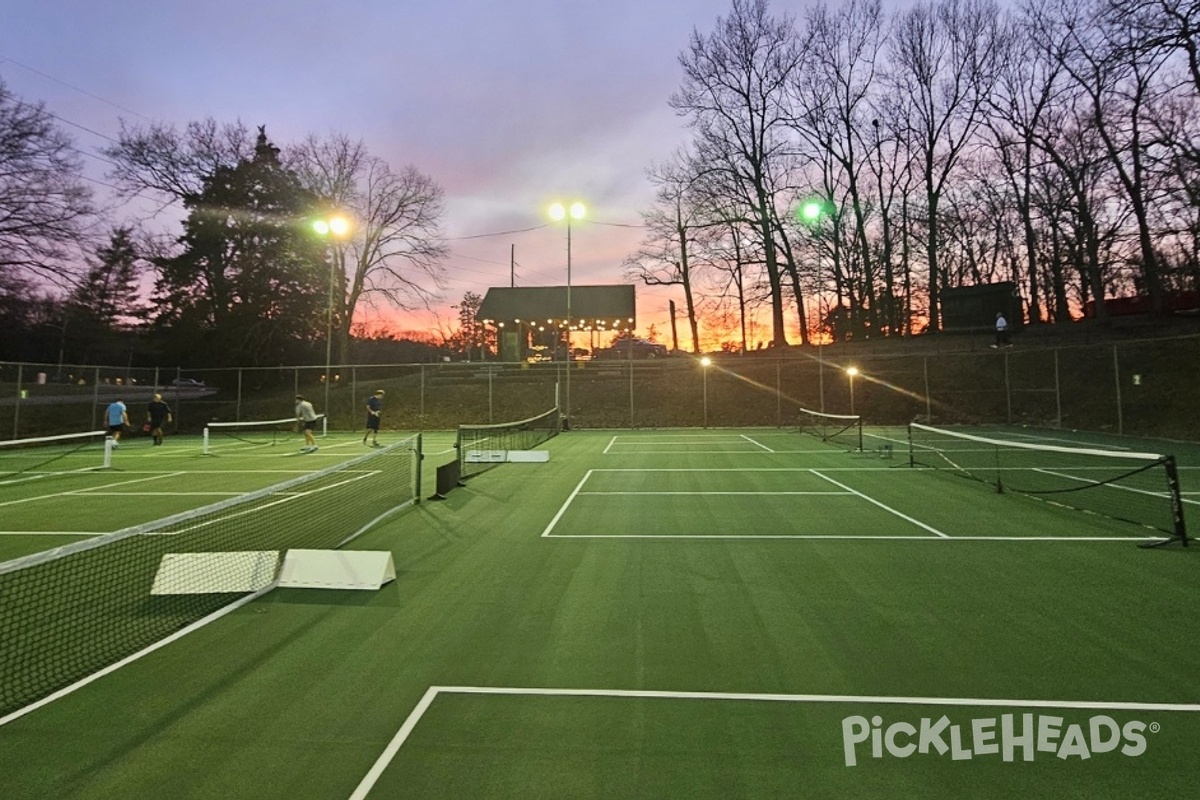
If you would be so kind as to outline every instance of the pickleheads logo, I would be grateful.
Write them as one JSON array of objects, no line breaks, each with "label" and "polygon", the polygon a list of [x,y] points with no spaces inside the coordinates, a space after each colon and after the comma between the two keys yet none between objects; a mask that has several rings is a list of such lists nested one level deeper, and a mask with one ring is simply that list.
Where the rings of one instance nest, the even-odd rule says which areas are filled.
[{"label": "pickleheads logo", "polygon": [[1097,755],[1116,753],[1129,757],[1141,756],[1147,750],[1147,733],[1157,733],[1160,725],[1136,720],[1119,723],[1108,715],[1095,715],[1082,722],[1067,722],[1064,717],[1026,713],[1021,715],[1009,714],[957,723],[944,715],[937,719],[923,718],[916,721],[886,721],[880,716],[866,717],[855,715],[842,719],[842,733],[846,767],[853,767],[869,752],[871,758],[905,758],[915,755],[947,756],[953,760],[968,760],[978,757],[999,757],[1004,761],[1034,761],[1040,754],[1065,760],[1073,758],[1085,760]]}]

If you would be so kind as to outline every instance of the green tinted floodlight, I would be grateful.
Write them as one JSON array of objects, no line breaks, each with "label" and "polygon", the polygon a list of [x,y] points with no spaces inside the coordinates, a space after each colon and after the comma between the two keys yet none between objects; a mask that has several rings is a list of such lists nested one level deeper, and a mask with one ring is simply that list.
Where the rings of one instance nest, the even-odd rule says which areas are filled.
[{"label": "green tinted floodlight", "polygon": [[350,224],[349,219],[341,215],[336,215],[326,219],[317,219],[312,222],[312,228],[319,235],[324,237],[332,234],[334,237],[344,237],[350,231]]},{"label": "green tinted floodlight", "polygon": [[824,211],[823,203],[817,200],[809,200],[802,204],[799,210],[799,215],[802,220],[810,223],[815,222],[820,218]]}]

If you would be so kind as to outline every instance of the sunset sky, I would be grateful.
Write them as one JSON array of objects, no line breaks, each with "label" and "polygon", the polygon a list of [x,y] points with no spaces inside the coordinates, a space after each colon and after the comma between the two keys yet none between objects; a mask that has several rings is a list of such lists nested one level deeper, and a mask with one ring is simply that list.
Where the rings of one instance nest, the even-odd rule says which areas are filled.
[{"label": "sunset sky", "polygon": [[[100,182],[109,166],[94,155],[118,133],[120,122],[184,124],[205,118],[263,126],[278,145],[335,132],[358,138],[397,169],[410,164],[439,183],[447,193],[444,226],[452,251],[445,265],[450,280],[440,317],[448,323],[463,292],[510,285],[510,255],[515,247],[516,286],[565,284],[566,230],[548,221],[545,208],[555,199],[585,201],[589,219],[573,226],[573,285],[621,283],[620,264],[644,236],[639,215],[654,199],[644,171],[688,140],[687,130],[667,102],[682,80],[678,57],[694,28],[707,35],[731,6],[731,0],[609,0],[601,3],[465,0],[426,3],[366,0],[340,5],[299,0],[118,2],[6,0],[0,14],[0,76],[19,99],[43,102],[84,153],[88,176]],[[638,286],[639,326],[668,334],[667,300],[682,298],[669,289]],[[114,223],[143,218],[149,207],[135,202],[120,209]],[[420,330],[438,324],[431,315],[407,316],[397,327]],[[804,5],[780,1],[771,10],[800,14]]]}]

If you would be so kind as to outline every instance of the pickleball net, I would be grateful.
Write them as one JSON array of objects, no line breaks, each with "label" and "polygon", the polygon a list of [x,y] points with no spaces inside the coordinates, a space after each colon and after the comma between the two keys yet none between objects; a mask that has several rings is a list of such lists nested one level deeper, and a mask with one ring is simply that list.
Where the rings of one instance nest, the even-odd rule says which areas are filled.
[{"label": "pickleball net", "polygon": [[1066,507],[1136,524],[1167,535],[1156,537],[1155,543],[1188,542],[1176,461],[1173,455],[1055,445],[971,434],[960,430],[911,423],[908,428],[910,466],[943,470],[988,484],[998,492],[1012,491]]},{"label": "pickleball net", "polygon": [[[294,417],[274,420],[254,420],[227,422],[208,422],[203,429],[202,442],[202,450],[205,455],[219,454],[223,450],[243,449],[249,447],[264,447],[297,442],[301,435],[300,423]],[[323,436],[327,434],[327,418],[323,414],[318,416],[317,428]]]},{"label": "pickleball net", "polygon": [[460,477],[464,479],[483,472],[505,462],[509,451],[529,450],[557,435],[562,429],[561,409],[557,406],[541,414],[520,421],[490,424],[466,424],[458,426],[455,446],[458,454]]},{"label": "pickleball net", "polygon": [[863,434],[862,419],[860,415],[838,415],[800,408],[796,416],[796,425],[799,432],[813,436],[824,442],[831,443],[858,452],[863,451]]},{"label": "pickleball net", "polygon": [[[359,457],[279,484],[174,516],[0,564],[0,725],[35,703],[269,588],[276,578],[283,551],[302,548],[328,549],[342,546],[391,515],[416,503],[420,492],[421,436],[417,435]],[[167,554],[258,554],[271,571],[256,576],[262,589],[155,594],[156,578]],[[242,576],[203,574],[193,576],[195,584],[218,587],[242,580]],[[239,571],[246,561],[212,559],[212,570]]]},{"label": "pickleball net", "polygon": [[105,430],[0,441],[0,484],[58,474],[107,468],[111,466],[112,441]]}]

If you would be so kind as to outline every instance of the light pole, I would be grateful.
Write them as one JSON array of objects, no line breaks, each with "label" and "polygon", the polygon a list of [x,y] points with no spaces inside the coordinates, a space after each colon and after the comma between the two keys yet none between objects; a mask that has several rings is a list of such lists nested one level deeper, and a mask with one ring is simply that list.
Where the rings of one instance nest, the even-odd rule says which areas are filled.
[{"label": "light pole", "polygon": [[[334,298],[335,268],[340,256],[336,245],[330,249],[329,258],[326,352],[325,368],[324,413],[326,417],[325,429],[328,430],[330,391],[331,381],[332,329]],[[343,215],[334,214],[326,218],[313,220],[312,229],[325,240],[343,241],[350,231],[350,220]]]},{"label": "light pole", "polygon": [[572,272],[571,219],[583,219],[586,213],[586,208],[583,203],[576,201],[566,205],[560,202],[553,203],[549,208],[549,216],[555,222],[566,220],[567,247],[566,317],[565,321],[566,331],[566,363],[565,408],[563,413],[564,427],[570,428],[571,396],[570,390],[572,353],[571,330],[572,307],[571,302]]},{"label": "light pole", "polygon": [[854,409],[854,380],[859,371],[856,367],[850,366],[845,370],[848,377],[849,383],[850,416],[853,416],[855,412]]},{"label": "light pole", "polygon": [[712,363],[709,357],[705,356],[700,359],[700,364],[702,368],[702,386],[703,408],[703,427],[707,430],[708,424],[707,378],[708,370]]}]

